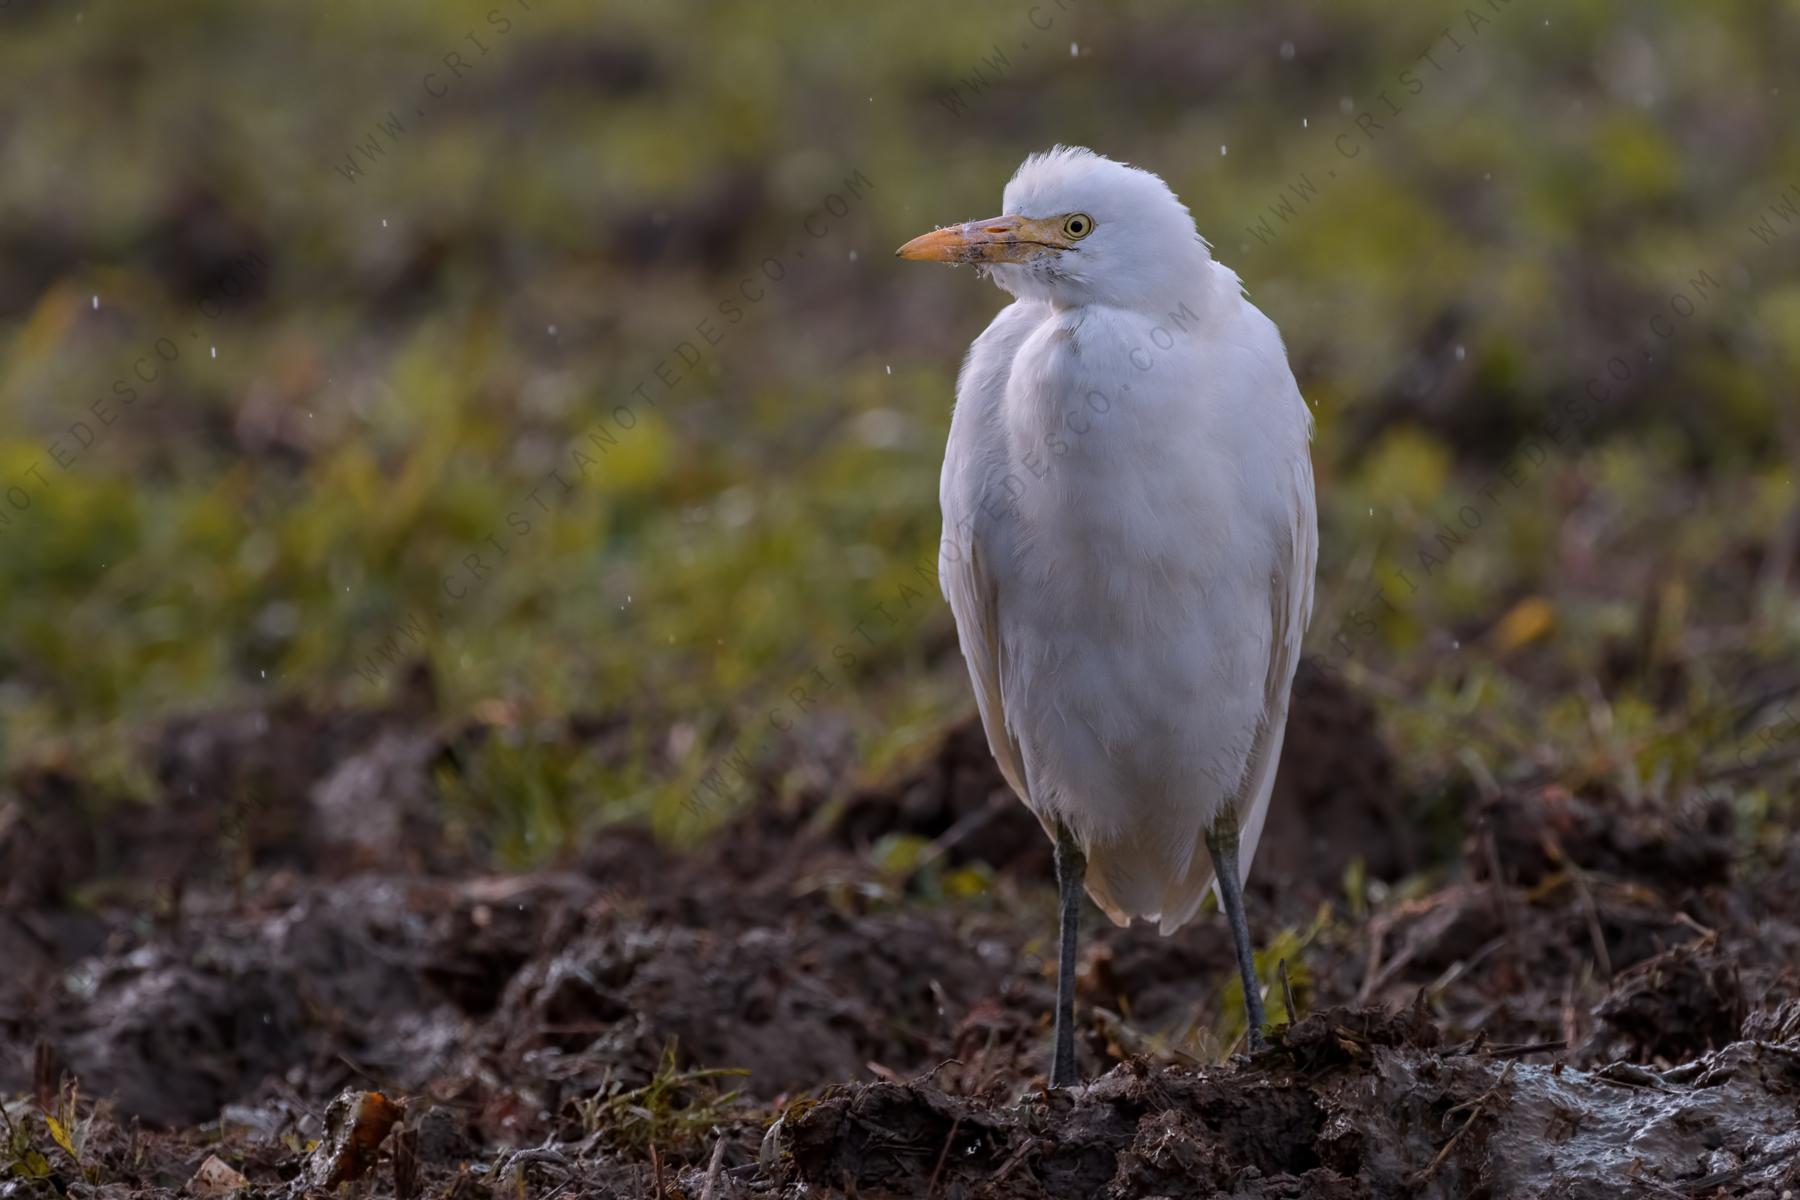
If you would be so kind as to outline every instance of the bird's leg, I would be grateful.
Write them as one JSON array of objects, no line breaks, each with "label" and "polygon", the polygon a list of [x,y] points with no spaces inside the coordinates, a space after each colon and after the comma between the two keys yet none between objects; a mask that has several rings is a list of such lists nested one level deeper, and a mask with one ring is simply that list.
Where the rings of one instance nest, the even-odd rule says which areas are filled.
[{"label": "bird's leg", "polygon": [[1255,970],[1251,938],[1245,911],[1238,861],[1239,839],[1239,822],[1235,809],[1227,805],[1206,835],[1207,847],[1213,863],[1223,907],[1230,927],[1245,998],[1249,1050],[1254,1052],[1262,1048],[1265,1017],[1260,987]]},{"label": "bird's leg", "polygon": [[1078,1082],[1074,1043],[1074,1000],[1076,980],[1076,957],[1081,894],[1083,890],[1086,864],[1081,848],[1068,828],[1059,822],[1057,826],[1056,865],[1060,902],[1060,950],[1054,1030],[1055,1045],[1051,1081],[1051,1087],[1073,1086]]}]

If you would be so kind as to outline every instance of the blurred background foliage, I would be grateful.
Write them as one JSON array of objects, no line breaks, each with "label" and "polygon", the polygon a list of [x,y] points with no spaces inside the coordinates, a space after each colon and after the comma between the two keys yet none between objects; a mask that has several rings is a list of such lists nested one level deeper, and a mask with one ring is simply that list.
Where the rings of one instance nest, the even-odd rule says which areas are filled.
[{"label": "blurred background foliage", "polygon": [[[518,856],[601,817],[646,815],[676,833],[719,819],[747,762],[829,793],[906,755],[969,705],[948,613],[919,568],[935,559],[937,475],[959,357],[1004,298],[966,273],[897,267],[891,248],[934,225],[991,214],[1018,160],[1055,142],[1081,143],[1162,173],[1283,335],[1316,418],[1323,549],[1312,650],[1377,698],[1416,778],[1550,771],[1678,788],[1755,736],[1762,714],[1742,708],[1800,649],[1793,588],[1800,363],[1800,9],[1772,2],[1188,4],[1168,0],[840,5],[643,0],[345,4],[16,0],[0,7],[0,488],[0,727],[6,760],[128,763],[136,730],[169,714],[298,696],[321,706],[393,704],[414,661],[429,663],[439,711],[508,732],[453,791]],[[576,715],[626,728],[607,756],[532,747],[533,729]]]}]

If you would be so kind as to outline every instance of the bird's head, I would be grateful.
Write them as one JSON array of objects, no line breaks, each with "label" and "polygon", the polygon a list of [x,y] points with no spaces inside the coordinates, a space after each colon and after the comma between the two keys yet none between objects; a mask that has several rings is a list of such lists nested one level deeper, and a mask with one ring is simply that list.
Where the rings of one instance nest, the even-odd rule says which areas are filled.
[{"label": "bird's head", "polygon": [[1005,188],[1002,216],[940,228],[910,241],[895,252],[902,259],[972,264],[1013,295],[1073,305],[1095,303],[1148,310],[1192,288],[1197,271],[1211,258],[1209,249],[1196,230],[1188,210],[1157,175],[1079,148],[1059,146],[1026,159]]}]

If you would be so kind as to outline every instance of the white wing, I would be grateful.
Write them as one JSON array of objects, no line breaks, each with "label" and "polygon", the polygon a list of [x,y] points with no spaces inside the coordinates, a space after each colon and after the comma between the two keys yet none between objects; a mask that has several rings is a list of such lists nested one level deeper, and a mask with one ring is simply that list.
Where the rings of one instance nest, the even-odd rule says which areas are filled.
[{"label": "white wing", "polygon": [[1291,551],[1285,570],[1278,571],[1271,580],[1273,615],[1270,665],[1265,691],[1266,716],[1235,804],[1242,820],[1240,835],[1240,868],[1247,880],[1268,811],[1284,739],[1292,681],[1300,660],[1302,641],[1312,613],[1318,538],[1313,476],[1309,456],[1303,453],[1293,467],[1295,507]]},{"label": "white wing", "polygon": [[952,611],[979,710],[992,753],[1009,785],[1030,806],[1023,755],[1007,718],[1003,700],[1004,659],[998,615],[998,592],[992,565],[1011,548],[997,485],[1007,475],[1005,443],[1000,410],[1018,346],[1050,312],[1048,305],[1021,300],[1007,307],[972,345],[961,372],[940,489],[944,525],[939,558],[940,585]]},{"label": "white wing", "polygon": [[[1311,461],[1303,446],[1291,465],[1289,497],[1292,535],[1270,578],[1269,597],[1271,612],[1268,667],[1264,683],[1263,713],[1239,783],[1230,800],[1240,817],[1239,850],[1240,881],[1247,881],[1267,816],[1284,742],[1292,681],[1301,656],[1301,645],[1312,612],[1317,550],[1317,522]],[[1209,855],[1202,849],[1191,858],[1184,876],[1170,880],[1162,901],[1158,930],[1167,937],[1193,917],[1208,890],[1218,891]],[[1295,403],[1303,405],[1296,392]]]},{"label": "white wing", "polygon": [[1022,800],[1028,800],[1022,754],[1005,715],[1002,684],[1004,661],[998,632],[997,593],[993,580],[983,565],[983,551],[979,542],[972,539],[961,561],[948,561],[949,552],[940,553],[940,580],[956,621],[962,652],[969,670],[980,715],[993,754],[1007,782]]}]

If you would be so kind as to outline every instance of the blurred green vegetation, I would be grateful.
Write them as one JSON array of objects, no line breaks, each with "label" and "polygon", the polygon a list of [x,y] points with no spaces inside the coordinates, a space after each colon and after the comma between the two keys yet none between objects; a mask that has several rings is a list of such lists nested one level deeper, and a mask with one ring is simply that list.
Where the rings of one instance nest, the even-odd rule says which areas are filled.
[{"label": "blurred green vegetation", "polygon": [[1460,4],[1115,3],[847,6],[675,2],[296,5],[179,0],[153,6],[18,1],[0,12],[6,186],[0,190],[0,489],[0,661],[0,750],[9,762],[122,758],[135,729],[164,714],[295,692],[325,703],[382,703],[415,657],[430,662],[448,713],[501,705],[516,726],[575,712],[625,718],[636,732],[623,759],[568,762],[503,739],[459,785],[462,804],[523,857],[610,813],[646,816],[675,832],[715,822],[737,797],[729,755],[782,769],[796,747],[847,744],[842,775],[792,782],[831,793],[907,754],[969,703],[947,613],[917,569],[935,556],[937,473],[959,357],[1004,297],[966,273],[894,268],[891,247],[936,224],[988,214],[1020,158],[1054,142],[1080,143],[1160,171],[1283,334],[1317,420],[1323,554],[1313,648],[1377,696],[1416,780],[1543,771],[1675,788],[1756,734],[1729,724],[1751,686],[1800,651],[1791,562],[1800,435],[1800,218],[1769,210],[1800,194],[1799,13],[1791,5],[1481,1],[1476,29]]}]

